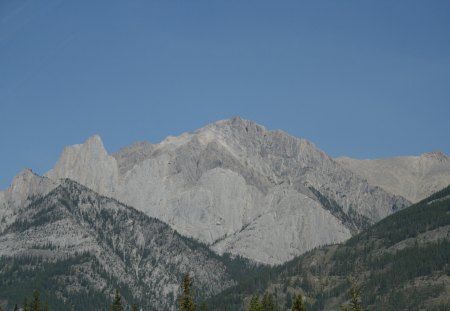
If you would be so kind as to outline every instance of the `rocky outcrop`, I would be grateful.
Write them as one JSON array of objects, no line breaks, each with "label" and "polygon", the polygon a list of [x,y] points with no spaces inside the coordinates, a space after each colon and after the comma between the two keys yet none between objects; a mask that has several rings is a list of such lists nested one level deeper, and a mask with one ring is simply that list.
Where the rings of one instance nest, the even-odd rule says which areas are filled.
[{"label": "rocky outcrop", "polygon": [[362,228],[409,204],[405,199],[390,194],[380,188],[372,186],[362,178],[345,168],[307,141],[293,137],[281,131],[269,131],[256,123],[238,118],[212,124],[195,132],[168,138],[159,144],[140,143],[126,148],[113,155],[108,155],[98,135],[91,138],[84,144],[67,147],[56,165],[46,176],[56,181],[60,178],[71,178],[106,196],[113,197],[169,224],[182,234],[193,237],[208,244],[219,253],[229,252],[269,264],[281,263],[316,246],[343,241]]},{"label": "rocky outcrop", "polygon": [[380,187],[389,192],[403,197],[412,202],[418,202],[450,184],[450,158],[441,152],[432,152],[417,156],[400,157],[372,160],[359,160],[347,158],[339,158],[335,160],[340,164],[365,179],[371,184]]},{"label": "rocky outcrop", "polygon": [[58,186],[58,182],[51,179],[39,176],[34,173],[29,169],[24,169],[14,178],[9,188],[2,192],[0,192],[0,232],[7,226],[15,220],[16,215],[35,199],[44,196],[53,189]]},{"label": "rocky outcrop", "polygon": [[114,193],[118,174],[116,160],[107,153],[99,136],[95,135],[87,140],[84,144],[70,146],[65,148],[62,156],[56,164],[53,170],[48,171],[46,176],[54,180],[61,178],[67,178],[75,180],[94,189],[100,193],[107,194]]}]

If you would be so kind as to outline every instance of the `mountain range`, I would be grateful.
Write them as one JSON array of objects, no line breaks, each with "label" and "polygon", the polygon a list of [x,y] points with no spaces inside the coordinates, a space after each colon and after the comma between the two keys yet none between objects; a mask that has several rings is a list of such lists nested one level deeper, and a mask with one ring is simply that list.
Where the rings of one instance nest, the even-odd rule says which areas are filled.
[{"label": "mountain range", "polygon": [[317,246],[345,241],[353,234],[397,210],[410,205],[409,201],[370,184],[363,178],[344,167],[306,140],[295,138],[281,131],[268,131],[263,127],[250,121],[236,118],[212,124],[195,132],[168,138],[159,144],[140,143],[127,147],[112,155],[107,154],[99,136],[90,137],[84,144],[66,147],[53,169],[45,175],[54,182],[61,178],[68,178],[78,182],[105,196],[112,197],[168,224],[183,235],[192,237],[208,245],[219,254],[230,253],[248,258],[262,263],[279,264]]},{"label": "mountain range", "polygon": [[[258,264],[280,265],[321,246],[345,242],[393,213],[400,211],[450,184],[450,158],[439,151],[418,156],[376,160],[334,159],[306,140],[293,137],[282,131],[270,131],[253,122],[237,117],[211,124],[194,132],[168,138],[158,144],[139,142],[112,154],[107,153],[99,136],[93,135],[85,143],[66,147],[54,167],[43,176],[38,176],[27,168],[15,177],[9,188],[0,193],[0,272],[7,283],[0,283],[6,294],[11,287],[48,286],[48,280],[52,281],[51,290],[60,289],[52,305],[77,308],[87,301],[93,301],[94,310],[104,308],[115,286],[122,288],[126,303],[138,302],[148,310],[174,310],[181,276],[190,271],[195,277],[200,298],[206,299],[238,284],[244,275],[261,268]],[[8,305],[19,298],[21,292],[7,294],[2,305]],[[38,272],[41,278],[32,282],[31,275]],[[17,282],[10,281],[18,276],[24,277]]]}]

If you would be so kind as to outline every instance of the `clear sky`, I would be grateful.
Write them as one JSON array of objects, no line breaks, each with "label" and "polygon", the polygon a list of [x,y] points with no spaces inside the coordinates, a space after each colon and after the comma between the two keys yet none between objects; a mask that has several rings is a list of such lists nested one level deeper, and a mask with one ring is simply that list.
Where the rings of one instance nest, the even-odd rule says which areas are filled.
[{"label": "clear sky", "polygon": [[212,122],[237,115],[261,124],[270,129],[281,129],[295,136],[308,139],[331,156],[348,156],[356,158],[378,158],[399,155],[415,155],[434,150],[450,153],[450,1],[359,1],[253,1],[241,0],[143,1],[0,0],[0,138],[1,144],[0,189],[6,188],[21,169],[28,166],[41,175],[52,167],[66,145],[81,143],[93,134],[99,134],[110,153],[137,141],[159,142],[167,136],[195,130]]}]

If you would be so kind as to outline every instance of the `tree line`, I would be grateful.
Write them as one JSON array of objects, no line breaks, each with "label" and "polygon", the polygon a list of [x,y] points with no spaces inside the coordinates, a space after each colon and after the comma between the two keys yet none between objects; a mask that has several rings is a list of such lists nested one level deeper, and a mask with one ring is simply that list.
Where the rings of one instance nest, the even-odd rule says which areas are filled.
[{"label": "tree line", "polygon": [[[178,298],[178,311],[208,311],[208,307],[204,302],[198,307],[195,301],[195,297],[193,289],[193,278],[188,274],[184,275],[181,285],[181,293]],[[267,293],[260,298],[258,295],[253,295],[250,301],[247,311],[279,311],[280,309],[276,304],[271,294]],[[35,290],[30,298],[25,297],[21,308],[16,304],[13,311],[50,311],[47,301],[42,303],[39,290]],[[346,306],[342,306],[342,311],[366,311],[361,304],[361,290],[354,284],[350,290],[350,303]],[[113,300],[109,306],[107,311],[123,311],[125,310],[120,291],[116,289]],[[294,300],[292,306],[293,307],[287,311],[307,311],[302,295],[294,295]],[[131,307],[131,311],[142,311],[137,304],[133,304]],[[4,311],[3,310],[0,305],[0,311]]]}]

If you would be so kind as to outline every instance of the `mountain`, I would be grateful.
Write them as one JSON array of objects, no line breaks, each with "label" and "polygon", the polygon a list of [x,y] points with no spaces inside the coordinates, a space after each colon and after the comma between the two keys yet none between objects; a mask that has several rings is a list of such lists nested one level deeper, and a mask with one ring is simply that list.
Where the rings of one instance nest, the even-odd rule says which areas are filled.
[{"label": "mountain", "polygon": [[61,178],[70,178],[105,196],[112,197],[168,224],[183,235],[189,236],[207,244],[219,254],[227,252],[245,257],[262,263],[279,264],[320,245],[342,242],[369,225],[411,204],[406,199],[391,194],[378,187],[370,185],[365,179],[350,171],[318,149],[310,142],[290,136],[282,131],[269,131],[255,123],[237,117],[230,120],[219,121],[194,132],[168,138],[159,144],[140,143],[127,147],[112,155],[108,154],[98,136],[91,137],[84,144],[66,147],[55,167],[45,175],[54,182]]},{"label": "mountain", "polygon": [[348,299],[348,292],[354,281],[361,289],[363,305],[369,310],[399,311],[404,310],[450,310],[450,186],[420,202],[389,216],[342,244],[322,247],[311,251],[279,267],[270,268],[251,277],[211,299],[210,304],[212,310],[222,310],[220,306],[227,305],[233,310],[243,310],[242,302],[248,301],[253,294],[272,293],[283,311],[290,306],[294,294],[302,294],[308,305],[308,310],[338,310]]},{"label": "mountain", "polygon": [[[34,289],[39,288],[43,294],[43,300],[49,300],[51,310],[102,310],[111,301],[115,288],[120,288],[126,304],[137,303],[146,310],[175,310],[179,287],[183,275],[189,272],[195,279],[196,290],[204,297],[216,294],[236,283],[234,279],[236,268],[230,268],[230,264],[239,265],[215,254],[207,247],[193,240],[180,235],[167,225],[111,198],[104,197],[74,181],[65,178],[56,186],[51,183],[53,189],[43,196],[35,196],[29,204],[15,211],[11,221],[8,217],[7,224],[0,233],[0,306],[13,308],[15,303],[22,303],[24,297],[29,296]],[[48,179],[24,172],[29,185],[48,185]]]},{"label": "mountain", "polygon": [[438,151],[424,154],[420,156],[399,157],[373,160],[357,160],[344,157],[335,159],[337,162],[347,169],[364,178],[372,185],[378,186],[389,192],[403,197],[412,202],[418,202],[450,184],[450,157]]},{"label": "mountain", "polygon": [[37,197],[43,196],[58,186],[58,182],[50,179],[41,177],[32,172],[30,169],[24,169],[14,178],[9,188],[4,191],[0,191],[0,232],[15,220],[18,214]]}]

